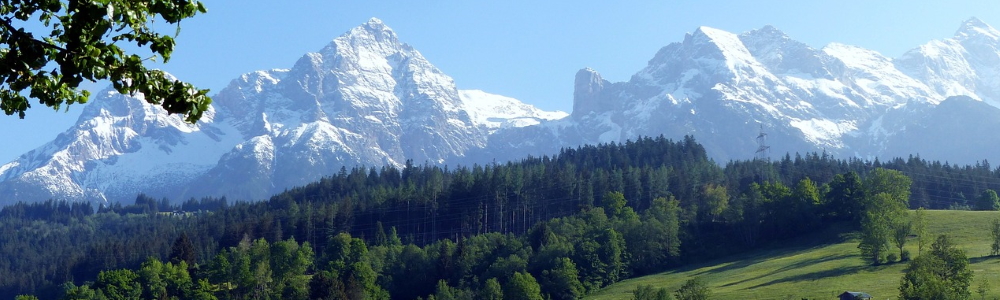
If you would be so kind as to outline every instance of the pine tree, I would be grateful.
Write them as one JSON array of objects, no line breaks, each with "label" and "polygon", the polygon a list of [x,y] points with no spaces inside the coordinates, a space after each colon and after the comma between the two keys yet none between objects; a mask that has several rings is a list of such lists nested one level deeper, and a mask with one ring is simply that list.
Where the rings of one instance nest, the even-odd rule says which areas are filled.
[{"label": "pine tree", "polygon": [[193,245],[186,233],[182,233],[174,242],[170,252],[169,261],[175,265],[182,261],[187,263],[188,266],[194,266],[197,259],[197,254]]}]

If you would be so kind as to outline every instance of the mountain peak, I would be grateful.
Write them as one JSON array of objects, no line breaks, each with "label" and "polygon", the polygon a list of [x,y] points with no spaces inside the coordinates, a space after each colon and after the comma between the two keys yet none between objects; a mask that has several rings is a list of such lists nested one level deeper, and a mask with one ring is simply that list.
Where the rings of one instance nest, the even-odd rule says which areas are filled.
[{"label": "mountain peak", "polygon": [[367,31],[373,33],[387,33],[392,35],[396,35],[395,34],[392,29],[387,26],[382,20],[373,17],[359,27],[363,28]]},{"label": "mountain peak", "polygon": [[574,105],[572,113],[574,117],[581,117],[591,112],[604,110],[602,100],[602,92],[607,84],[608,86],[610,83],[603,79],[598,72],[588,67],[578,71],[575,77],[574,96]]},{"label": "mountain peak", "polygon": [[341,36],[343,38],[353,41],[372,41],[380,43],[386,43],[395,44],[399,43],[397,35],[392,29],[377,18],[372,18],[365,23],[358,26]]},{"label": "mountain peak", "polygon": [[963,28],[967,27],[986,28],[990,28],[991,26],[985,23],[985,22],[980,19],[976,17],[972,17],[964,21],[962,26]]},{"label": "mountain peak", "polygon": [[761,28],[745,33],[742,35],[749,36],[764,37],[775,40],[780,39],[789,39],[788,35],[782,31],[775,27],[771,25],[766,25]]},{"label": "mountain peak", "polygon": [[[704,49],[698,51],[708,56],[725,62],[726,67],[733,71],[738,67],[753,64],[755,59],[750,53],[746,46],[736,34],[719,29],[704,26],[700,26],[694,33],[690,35],[690,41],[698,48]],[[701,48],[707,46],[709,48]],[[709,52],[701,52],[706,50]]]},{"label": "mountain peak", "polygon": [[729,32],[723,30],[710,27],[706,26],[699,26],[692,35],[694,36],[707,38],[712,40],[725,39],[730,36],[736,36]]},{"label": "mountain peak", "polygon": [[963,23],[955,34],[956,38],[968,38],[982,36],[990,38],[995,40],[1000,39],[1000,31],[999,31],[976,17],[972,17],[964,22]]},{"label": "mountain peak", "polygon": [[739,51],[739,49],[744,47],[738,36],[730,32],[706,26],[700,26],[691,35],[692,40],[696,42],[706,42],[714,44],[723,51]]},{"label": "mountain peak", "polygon": [[384,25],[383,21],[375,17],[371,17],[366,24],[370,26],[380,25]]}]

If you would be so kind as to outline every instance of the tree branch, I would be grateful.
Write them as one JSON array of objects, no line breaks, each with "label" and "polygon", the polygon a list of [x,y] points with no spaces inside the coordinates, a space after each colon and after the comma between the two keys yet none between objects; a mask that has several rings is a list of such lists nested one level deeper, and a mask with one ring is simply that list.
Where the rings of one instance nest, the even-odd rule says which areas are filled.
[{"label": "tree branch", "polygon": [[9,16],[8,18],[2,18],[0,24],[14,35],[18,36],[21,38],[28,39],[34,42],[34,43],[42,45],[44,47],[50,48],[62,51],[67,51],[67,49],[54,44],[49,43],[45,41],[37,39],[22,32],[17,28],[12,25],[12,20]]}]

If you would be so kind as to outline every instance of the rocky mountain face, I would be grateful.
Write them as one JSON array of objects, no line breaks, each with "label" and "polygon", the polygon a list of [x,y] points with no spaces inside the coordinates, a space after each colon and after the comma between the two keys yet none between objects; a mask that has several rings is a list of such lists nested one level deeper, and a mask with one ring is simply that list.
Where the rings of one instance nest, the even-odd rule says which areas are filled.
[{"label": "rocky mountain face", "polygon": [[354,166],[402,166],[408,159],[418,163],[481,163],[556,153],[562,147],[633,139],[640,136],[695,137],[717,161],[759,157],[758,137],[764,132],[771,158],[790,152],[825,151],[838,157],[887,158],[912,155],[958,163],[972,163],[985,159],[1000,161],[1000,138],[990,133],[1000,132],[1000,31],[976,19],[967,20],[952,38],[928,43],[893,59],[863,48],[834,43],[817,50],[770,26],[740,34],[702,27],[658,51],[645,67],[625,82],[609,82],[593,69],[582,69],[575,75],[572,114],[542,111],[517,100],[474,90],[458,90],[456,84],[376,18],[339,37],[318,52],[305,54],[292,68],[253,72],[239,77],[215,96],[214,106],[198,124],[187,124],[142,100],[141,95],[120,95],[110,89],[101,93],[85,109],[77,124],[53,141],[0,167],[0,192],[7,196],[3,201],[56,199],[129,202],[138,193],[174,199],[224,195],[232,199],[263,199],[272,194]]},{"label": "rocky mountain face", "polygon": [[231,199],[265,199],[275,192],[311,182],[347,166],[402,166],[408,159],[418,163],[439,163],[485,145],[488,134],[502,128],[526,126],[564,117],[566,113],[542,111],[520,101],[479,91],[458,91],[452,78],[441,72],[410,46],[401,42],[392,30],[376,18],[339,37],[318,52],[305,54],[290,68],[244,74],[214,96],[213,109],[197,124],[185,124],[181,119],[143,101],[141,95],[131,96],[105,90],[88,105],[76,125],[60,135],[57,139],[0,167],[0,192],[5,192],[5,200],[41,201],[49,198],[98,201],[130,201],[139,193],[173,199],[224,195]]},{"label": "rocky mountain face", "polygon": [[987,132],[1000,130],[1000,97],[1000,32],[977,19],[970,19],[963,24],[953,38],[930,42],[895,60],[864,48],[833,43],[818,50],[795,40],[771,26],[740,34],[704,27],[659,50],[646,67],[624,82],[608,82],[596,70],[584,69],[576,73],[573,111],[570,118],[546,122],[536,126],[503,130],[491,136],[482,156],[511,158],[552,153],[562,147],[601,142],[622,141],[640,136],[664,136],[675,139],[692,134],[717,161],[754,158],[759,154],[758,136],[763,132],[772,157],[796,152],[823,151],[840,157],[885,158],[915,154],[925,158],[961,163],[1000,159],[999,142]]},{"label": "rocky mountain face", "polygon": [[134,97],[122,95],[109,89],[95,95],[95,99],[85,107],[75,126],[58,135],[56,139],[23,155],[16,160],[0,167],[0,192],[6,195],[0,204],[10,204],[4,201],[38,201],[56,199],[106,201],[108,195],[134,195],[147,191],[156,194],[176,189],[178,184],[186,183],[216,162],[211,157],[218,157],[236,142],[229,125],[218,123],[219,115],[215,109],[206,112],[198,124],[187,124],[179,116],[168,116],[162,108],[150,105],[139,95]]}]

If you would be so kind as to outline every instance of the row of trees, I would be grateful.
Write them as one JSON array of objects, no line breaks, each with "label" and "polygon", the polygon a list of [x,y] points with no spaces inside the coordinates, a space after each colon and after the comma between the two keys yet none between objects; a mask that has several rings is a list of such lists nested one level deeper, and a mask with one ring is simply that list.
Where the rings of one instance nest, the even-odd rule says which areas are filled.
[{"label": "row of trees", "polygon": [[[327,240],[324,247],[311,247],[308,242],[300,245],[287,241],[271,246],[262,238],[251,243],[248,234],[235,246],[222,251],[204,266],[193,281],[208,280],[210,286],[216,286],[214,296],[222,299],[360,297],[412,299],[425,296],[466,298],[471,295],[495,295],[495,291],[514,293],[511,286],[528,287],[534,296],[561,299],[576,299],[589,292],[633,275],[649,273],[680,263],[682,224],[685,214],[690,218],[696,214],[686,213],[678,200],[671,198],[655,198],[651,207],[638,214],[621,192],[608,192],[598,205],[574,215],[538,223],[523,236],[493,233],[473,236],[455,243],[446,239],[421,247],[411,244],[404,246],[395,229],[377,231],[373,239],[374,246],[370,252],[364,240],[342,233]],[[818,207],[829,201],[818,199],[817,188],[808,180],[802,180],[794,190],[777,183],[751,186],[762,207],[758,211],[770,211],[785,204],[801,202]],[[171,264],[185,264],[196,256],[188,238],[183,234],[171,248]],[[77,287],[84,292],[71,289],[62,298],[78,295],[100,297],[101,274],[94,284]],[[312,269],[312,248],[322,249],[323,255]],[[816,207],[802,211],[820,212]],[[307,284],[307,275],[315,279]]]},{"label": "row of trees", "polygon": [[[656,199],[653,206],[640,216],[629,206],[621,193],[608,193],[599,206],[571,216],[540,223],[524,236],[502,235],[495,233],[473,236],[456,244],[446,239],[421,247],[403,244],[392,227],[387,235],[380,235],[370,247],[364,240],[343,233],[332,236],[317,256],[309,244],[288,240],[271,244],[263,239],[252,241],[247,236],[236,246],[222,250],[204,265],[189,267],[188,261],[194,260],[189,239],[184,234],[174,242],[167,264],[151,258],[134,271],[126,269],[101,271],[94,282],[81,285],[66,284],[61,299],[386,299],[394,298],[463,299],[578,299],[586,293],[624,278],[641,266],[664,263],[663,259],[676,255],[680,240],[676,238],[681,212],[676,200]],[[912,261],[901,281],[900,294],[902,299],[949,299],[956,296],[967,298],[972,277],[967,258],[946,236],[940,236],[931,247],[930,252]],[[703,281],[694,278],[673,294],[678,299],[706,299],[709,293]],[[671,299],[666,290],[647,287],[638,287],[633,293],[634,299]],[[891,171],[879,170],[865,180],[866,184],[907,180]],[[643,250],[658,249],[661,256]]]},{"label": "row of trees", "polygon": [[190,239],[184,234],[173,243],[168,263],[152,257],[135,270],[123,269],[100,271],[94,281],[78,285],[67,283],[59,299],[419,299],[578,299],[587,293],[651,268],[668,264],[679,255],[680,208],[676,199],[655,198],[652,207],[639,214],[629,207],[622,193],[613,192],[603,197],[601,205],[570,216],[539,223],[523,235],[492,233],[474,235],[456,242],[444,239],[422,246],[402,243],[395,228],[377,236],[371,243],[345,233],[334,234],[320,247],[290,239],[272,244],[265,239],[252,240],[246,235],[237,245],[224,249],[203,263],[191,265],[189,261],[196,260]]},{"label": "row of trees", "polygon": [[[148,257],[167,259],[174,239],[186,233],[201,266],[223,249],[238,246],[243,239],[281,241],[291,238],[308,244],[316,251],[328,247],[329,237],[344,232],[374,245],[382,245],[394,227],[400,243],[423,247],[448,239],[454,243],[491,233],[525,237],[533,253],[542,251],[542,240],[579,247],[614,245],[606,242],[621,236],[630,255],[623,258],[625,268],[611,268],[601,281],[580,279],[585,290],[630,276],[641,275],[692,262],[753,249],[756,245],[808,233],[835,221],[858,225],[865,214],[864,186],[877,168],[893,164],[852,160],[842,161],[816,154],[770,162],[759,161],[731,162],[724,169],[706,157],[704,149],[690,138],[675,142],[661,137],[563,150],[558,156],[525,159],[519,162],[453,168],[408,165],[403,169],[346,168],[313,184],[291,190],[261,202],[232,202],[222,199],[189,200],[179,205],[140,195],[132,205],[113,205],[96,209],[55,202],[12,206],[0,211],[0,296],[32,293],[49,300],[59,296],[35,291],[53,291],[64,282],[94,282],[101,270],[139,268]],[[573,231],[584,227],[563,224],[581,218],[575,214],[604,209],[612,226],[584,234]],[[955,174],[978,172],[983,168],[947,168]],[[914,192],[927,182],[915,179],[909,189]],[[541,282],[544,269],[526,272]],[[568,257],[584,275],[579,258]],[[478,289],[449,281],[449,287]],[[638,216],[638,221],[629,221],[627,210]],[[657,237],[643,242],[633,236]],[[985,184],[976,193],[983,193],[991,185]]]}]

